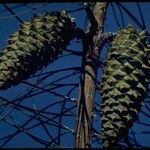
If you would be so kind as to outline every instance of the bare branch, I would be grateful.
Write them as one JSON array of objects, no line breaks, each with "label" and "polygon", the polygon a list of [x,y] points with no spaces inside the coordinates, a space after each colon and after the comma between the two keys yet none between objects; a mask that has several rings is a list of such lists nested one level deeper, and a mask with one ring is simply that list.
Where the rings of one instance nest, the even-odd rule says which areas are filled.
[{"label": "bare branch", "polygon": [[[94,104],[94,100],[96,85],[95,81],[97,76],[98,65],[99,61],[98,62],[99,52],[99,48],[104,44],[99,44],[100,40],[104,41],[103,27],[104,23],[105,15],[106,15],[107,3],[105,3],[97,2],[95,6],[94,11],[91,10],[89,6],[86,6],[87,15],[88,15],[90,22],[90,31],[88,32],[83,40],[83,53],[82,64],[81,68],[82,72],[80,81],[79,96],[78,100],[77,117],[76,139],[76,148],[90,148],[91,146],[92,128],[93,118]],[[105,37],[105,40],[106,42],[106,38]]]}]

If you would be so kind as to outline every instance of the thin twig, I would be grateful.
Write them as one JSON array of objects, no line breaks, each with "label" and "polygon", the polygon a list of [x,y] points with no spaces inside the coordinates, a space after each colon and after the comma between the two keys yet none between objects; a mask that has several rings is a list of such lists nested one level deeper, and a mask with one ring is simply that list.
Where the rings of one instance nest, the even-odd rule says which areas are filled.
[{"label": "thin twig", "polygon": [[5,7],[13,16],[14,14],[14,17],[20,22],[18,23],[23,23],[23,22],[17,15],[16,17],[16,13],[9,7],[5,4],[2,5]]}]

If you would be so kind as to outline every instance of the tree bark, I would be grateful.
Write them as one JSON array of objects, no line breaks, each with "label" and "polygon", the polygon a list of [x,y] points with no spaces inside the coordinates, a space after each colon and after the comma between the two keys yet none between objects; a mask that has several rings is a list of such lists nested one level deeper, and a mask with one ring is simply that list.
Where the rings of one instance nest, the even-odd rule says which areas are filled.
[{"label": "tree bark", "polygon": [[94,103],[95,88],[96,88],[95,82],[97,74],[98,66],[98,58],[100,53],[100,49],[101,49],[103,44],[101,43],[100,45],[100,40],[102,39],[104,24],[105,17],[108,4],[109,3],[103,2],[97,2],[92,12],[94,16],[97,23],[97,27],[93,24],[92,23],[92,17],[91,20],[91,24],[89,34],[88,33],[83,41],[83,50],[84,52],[82,60],[82,64],[81,69],[82,69],[80,83],[78,100],[77,109],[77,123],[76,128],[75,147],[78,148],[91,148],[92,126],[93,121]]}]

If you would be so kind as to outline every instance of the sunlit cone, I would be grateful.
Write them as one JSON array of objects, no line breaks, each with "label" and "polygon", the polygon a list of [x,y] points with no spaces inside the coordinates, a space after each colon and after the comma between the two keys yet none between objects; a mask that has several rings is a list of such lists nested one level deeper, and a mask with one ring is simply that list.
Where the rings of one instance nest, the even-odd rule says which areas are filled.
[{"label": "sunlit cone", "polygon": [[22,80],[26,79],[30,76],[29,75],[33,74],[44,66],[46,66],[56,58],[69,43],[69,41],[75,37],[75,29],[76,31],[75,23],[72,18],[67,15],[65,11],[61,11],[63,12],[58,12],[46,13],[45,16],[34,16],[31,21],[32,22],[24,22],[24,23],[20,25],[20,30],[10,35],[10,37],[8,41],[8,45],[5,47],[1,53],[0,58],[0,90],[4,90],[8,88],[12,85],[16,85],[17,84]]},{"label": "sunlit cone", "polygon": [[102,140],[103,145],[105,148],[114,146],[120,139],[128,134],[128,130],[133,124],[137,117],[139,111],[140,111],[148,86],[149,78],[148,73],[150,66],[148,60],[148,56],[150,53],[150,49],[146,42],[146,33],[144,32],[139,33],[133,26],[129,25],[128,27],[119,31],[117,35],[112,42],[111,46],[109,49],[105,64],[101,87],[102,87],[102,102],[101,106],[102,122],[102,128],[101,132]]}]

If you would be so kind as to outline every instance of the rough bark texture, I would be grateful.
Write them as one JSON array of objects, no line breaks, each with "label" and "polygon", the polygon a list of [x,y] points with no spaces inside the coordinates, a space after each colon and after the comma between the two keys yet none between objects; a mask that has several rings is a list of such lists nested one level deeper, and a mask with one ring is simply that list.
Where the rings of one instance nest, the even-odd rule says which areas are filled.
[{"label": "rough bark texture", "polygon": [[[102,45],[98,45],[100,39],[103,32],[103,28],[106,11],[107,7],[107,3],[103,2],[97,2],[93,11],[96,21],[98,26],[96,27],[92,22],[95,22],[91,20],[91,24],[89,35],[87,37],[87,41],[86,39],[83,43],[84,46],[83,51],[85,52],[83,57],[82,68],[82,73],[80,86],[79,91],[78,106],[77,115],[77,119],[76,138],[76,148],[90,148],[91,146],[92,129],[93,117],[94,100],[95,90],[95,83],[98,65],[99,64],[97,64],[100,51],[99,50],[101,46]],[[93,18],[90,19],[92,20]]]},{"label": "rough bark texture", "polygon": [[129,129],[133,124],[141,108],[148,87],[149,79],[149,75],[148,74],[150,67],[148,56],[150,54],[150,50],[146,43],[146,36],[144,32],[139,32],[132,26],[128,26],[128,27],[119,31],[116,37],[115,37],[109,50],[105,64],[104,73],[102,80],[102,102],[101,106],[102,116],[102,127],[101,134],[103,146],[106,148],[111,148],[116,145],[117,141],[128,134]]},{"label": "rough bark texture", "polygon": [[48,65],[48,63],[53,62],[62,51],[63,48],[65,48],[71,39],[75,37],[75,24],[69,16],[68,17],[66,13],[67,12],[63,11],[61,12],[49,13],[44,16],[39,16],[33,17],[32,21],[30,22],[25,22],[21,24],[19,31],[16,32],[11,35],[7,46],[3,50],[0,55],[0,90],[4,90],[10,87],[10,86],[18,84],[22,80],[27,79],[30,75],[35,73],[35,72],[43,67]]},{"label": "rough bark texture", "polygon": [[[80,85],[80,95],[78,103],[78,112],[77,125],[76,142],[76,147],[79,148],[89,148],[90,146],[90,142],[92,134],[92,127],[93,117],[92,119],[93,113],[93,107],[94,103],[93,98],[94,100],[95,85],[93,79],[94,77],[95,79],[95,71],[92,70],[90,66],[86,66],[85,68],[86,74],[85,72],[84,86],[84,90]],[[85,91],[82,91],[83,90]]]}]

